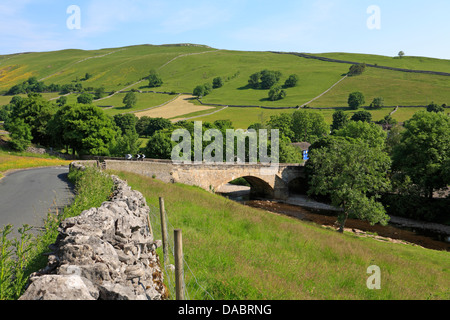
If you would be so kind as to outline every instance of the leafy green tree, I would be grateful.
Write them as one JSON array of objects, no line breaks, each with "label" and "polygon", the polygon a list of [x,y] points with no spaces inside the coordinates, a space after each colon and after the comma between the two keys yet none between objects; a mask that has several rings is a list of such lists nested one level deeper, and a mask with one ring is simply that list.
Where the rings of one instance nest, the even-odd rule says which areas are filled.
[{"label": "leafy green tree", "polygon": [[292,114],[285,113],[281,113],[281,114],[271,116],[269,121],[267,122],[267,126],[271,129],[275,129],[279,130],[281,137],[281,134],[290,139],[291,141],[295,139],[295,134],[293,128],[293,118]]},{"label": "leafy green tree", "polygon": [[331,131],[334,132],[337,130],[338,130],[345,126],[348,122],[349,121],[348,114],[341,110],[338,110],[333,113],[333,121],[331,127]]},{"label": "leafy green tree", "polygon": [[149,86],[150,88],[155,87],[160,87],[163,85],[163,81],[161,77],[155,70],[151,70],[150,73],[149,77],[148,75]]},{"label": "leafy green tree", "polygon": [[66,96],[62,96],[60,97],[56,100],[56,104],[60,107],[65,106],[63,105],[67,104],[67,98]]},{"label": "leafy green tree", "polygon": [[307,142],[312,143],[324,136],[328,135],[330,131],[330,127],[325,121],[324,117],[321,113],[313,112],[305,110],[297,110],[292,114],[293,120],[292,130],[294,133],[294,137],[293,142]]},{"label": "leafy green tree", "polygon": [[71,147],[73,154],[84,155],[101,155],[106,156],[110,155],[110,146],[114,144],[117,133],[117,128],[112,119],[105,114],[103,110],[93,105],[78,104],[66,105],[59,109],[49,124],[48,129],[54,138],[53,142],[55,146],[62,146]]},{"label": "leafy green tree", "polygon": [[40,145],[48,146],[50,142],[50,138],[46,131],[47,124],[53,116],[55,112],[55,107],[48,101],[43,98],[41,94],[35,93],[30,93],[27,98],[20,100],[13,108],[5,124],[5,129],[11,132],[13,122],[17,119],[22,119],[28,125],[31,130],[31,134],[33,138],[32,142]]},{"label": "leafy green tree", "polygon": [[286,96],[286,91],[281,88],[282,87],[278,85],[274,85],[270,90],[268,94],[269,100],[274,101],[280,100],[285,98]]},{"label": "leafy green tree", "polygon": [[157,159],[170,159],[171,157],[172,150],[175,144],[171,139],[171,133],[168,129],[164,131],[158,131],[153,134],[150,138],[144,151],[144,152],[148,158]]},{"label": "leafy green tree", "polygon": [[373,148],[377,148],[382,149],[385,147],[385,143],[387,134],[381,127],[373,123],[369,123],[360,121],[351,121],[339,130],[334,131],[334,135],[339,137],[343,137],[348,139],[359,140],[363,141]]},{"label": "leafy green tree", "polygon": [[362,63],[364,64],[356,64],[352,65],[349,69],[348,75],[351,76],[355,76],[360,75],[364,72],[366,68],[366,64]]},{"label": "leafy green tree", "polygon": [[249,86],[255,89],[258,89],[260,84],[261,74],[261,72],[257,72],[253,74],[252,74],[249,79],[248,82]]},{"label": "leafy green tree", "polygon": [[205,96],[205,89],[204,85],[199,85],[195,87],[193,91],[193,95],[199,97],[201,97]]},{"label": "leafy green tree", "polygon": [[296,74],[291,74],[285,82],[284,86],[287,88],[294,87],[298,84],[299,78]]},{"label": "leafy green tree", "polygon": [[136,130],[139,135],[140,136],[144,136],[148,137],[152,136],[155,132],[166,129],[170,129],[174,127],[173,126],[170,120],[163,118],[152,118],[145,116],[140,118],[139,118],[136,123]]},{"label": "leafy green tree", "polygon": [[355,218],[368,221],[372,224],[380,223],[385,226],[389,219],[382,204],[377,201],[381,193],[386,192],[391,186],[387,175],[390,169],[391,161],[387,154],[376,148],[372,148],[362,141],[348,141],[329,137],[325,147],[310,149],[310,159],[307,163],[308,171],[311,172],[309,195],[318,195],[329,196],[333,205],[343,210],[338,217],[338,222],[340,223],[339,232],[343,232],[347,218]]},{"label": "leafy green tree", "polygon": [[80,94],[77,98],[77,102],[80,104],[91,104],[93,101],[93,96],[90,94],[85,92],[85,93]]},{"label": "leafy green tree", "polygon": [[250,86],[251,87],[255,89],[269,89],[275,85],[280,80],[282,75],[281,72],[277,71],[273,71],[265,69],[259,72],[255,73],[251,75],[248,82]]},{"label": "leafy green tree", "polygon": [[420,111],[405,123],[400,143],[394,147],[393,154],[393,168],[397,171],[401,172],[410,177],[412,181],[421,191],[421,194],[431,199],[435,190],[439,190],[448,186],[450,181],[445,173],[450,160],[450,117],[443,113],[439,113]]},{"label": "leafy green tree", "polygon": [[223,78],[221,77],[217,77],[213,79],[213,87],[214,89],[221,88],[224,84]]},{"label": "leafy green tree", "polygon": [[273,87],[280,80],[282,75],[281,72],[277,71],[264,70],[262,71],[261,72],[261,80],[260,87],[263,89],[269,89]]},{"label": "leafy green tree", "polygon": [[137,103],[137,96],[135,92],[128,92],[125,96],[123,100],[123,102],[126,108],[130,108],[134,107]]},{"label": "leafy green tree", "polygon": [[365,103],[365,99],[364,95],[360,92],[354,92],[350,94],[348,100],[348,104],[351,109],[356,110]]},{"label": "leafy green tree", "polygon": [[370,112],[363,110],[364,111],[359,111],[354,114],[351,118],[352,121],[356,121],[371,122],[372,120],[372,115]]},{"label": "leafy green tree", "polygon": [[103,87],[104,86],[100,87],[96,89],[95,90],[94,98],[96,99],[100,99],[106,96],[105,88]]},{"label": "leafy green tree", "polygon": [[384,98],[382,97],[376,97],[376,99],[375,97],[370,105],[370,107],[375,109],[380,108],[382,108],[384,105]]},{"label": "leafy green tree", "polygon": [[28,147],[29,147],[33,138],[31,133],[31,129],[29,125],[25,123],[24,119],[19,118],[15,118],[10,124],[9,130],[11,139],[9,142],[10,146],[15,150],[20,151],[24,151]]},{"label": "leafy green tree", "polygon": [[403,58],[404,55],[405,57],[405,55],[404,51],[400,51],[398,54],[399,59],[400,58]]},{"label": "leafy green tree", "polygon": [[439,106],[435,103],[433,102],[427,106],[427,111],[429,112],[433,112],[437,113],[440,112],[444,112],[445,109],[444,106]]}]

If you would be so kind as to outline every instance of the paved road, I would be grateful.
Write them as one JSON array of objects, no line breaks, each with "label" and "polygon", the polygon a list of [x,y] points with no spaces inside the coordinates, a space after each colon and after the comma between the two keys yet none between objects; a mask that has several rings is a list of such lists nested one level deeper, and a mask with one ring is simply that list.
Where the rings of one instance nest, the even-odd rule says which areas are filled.
[{"label": "paved road", "polygon": [[69,204],[74,195],[72,186],[68,180],[67,175],[69,171],[69,167],[49,167],[17,171],[7,175],[0,181],[0,230],[7,224],[12,224],[15,230],[25,224],[36,227],[42,227],[43,221],[50,209],[54,212],[56,207],[63,207]]}]

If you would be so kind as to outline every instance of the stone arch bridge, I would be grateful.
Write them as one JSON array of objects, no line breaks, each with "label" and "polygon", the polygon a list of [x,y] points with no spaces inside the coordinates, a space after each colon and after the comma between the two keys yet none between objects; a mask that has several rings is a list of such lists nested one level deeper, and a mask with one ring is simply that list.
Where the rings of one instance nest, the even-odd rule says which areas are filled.
[{"label": "stone arch bridge", "polygon": [[[171,161],[159,160],[132,161],[104,159],[104,167],[108,170],[113,170],[130,172],[149,177],[152,177],[167,183],[181,183],[199,187],[212,192],[219,190],[222,186],[233,180],[241,177],[246,179],[251,187],[250,195],[281,200],[288,198],[289,194],[295,189],[297,190],[306,184],[304,166],[303,164],[282,164],[272,167],[268,165],[258,164],[208,164],[204,163],[200,164],[175,164]],[[84,161],[93,164],[97,161]]]}]

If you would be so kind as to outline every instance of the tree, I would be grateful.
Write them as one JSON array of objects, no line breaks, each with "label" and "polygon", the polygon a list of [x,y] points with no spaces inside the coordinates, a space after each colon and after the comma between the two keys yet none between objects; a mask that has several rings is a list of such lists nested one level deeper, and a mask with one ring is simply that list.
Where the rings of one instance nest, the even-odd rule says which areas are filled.
[{"label": "tree", "polygon": [[269,100],[274,101],[284,99],[286,96],[286,91],[281,88],[281,86],[275,85],[270,90],[268,94]]},{"label": "tree", "polygon": [[193,91],[193,95],[199,97],[203,97],[211,93],[213,89],[212,85],[208,83],[205,84],[196,86]]},{"label": "tree", "polygon": [[163,85],[163,81],[159,74],[154,70],[151,70],[150,73],[149,77],[148,75],[149,86],[150,88],[155,87],[159,87]]},{"label": "tree", "polygon": [[121,134],[116,137],[116,145],[111,149],[111,154],[115,156],[122,156],[125,154],[135,154],[138,150],[138,142],[139,136],[136,131],[136,124],[138,118],[133,114],[118,114],[113,117],[114,122],[116,126],[120,129]]},{"label": "tree", "polygon": [[32,138],[32,142],[46,146],[50,144],[50,136],[47,134],[46,129],[48,123],[52,118],[55,112],[55,106],[43,98],[41,94],[35,93],[30,93],[27,98],[21,100],[15,105],[10,113],[6,122],[5,123],[5,129],[11,132],[15,119],[22,119],[26,125],[28,125],[31,131]]},{"label": "tree", "polygon": [[389,219],[382,204],[377,201],[381,192],[389,191],[390,185],[387,175],[390,169],[391,161],[387,154],[376,148],[372,148],[362,141],[348,141],[329,137],[325,147],[310,149],[310,159],[306,165],[310,173],[310,184],[309,195],[322,195],[329,196],[333,205],[343,210],[338,217],[340,226],[338,231],[342,233],[348,218],[356,218],[369,221],[372,225],[378,223],[386,225]]},{"label": "tree", "polygon": [[85,92],[85,93],[80,94],[77,98],[77,102],[80,104],[91,104],[93,101],[93,96],[90,94]]},{"label": "tree", "polygon": [[405,56],[405,53],[402,51],[401,50],[398,54],[399,58],[403,58],[401,57]]},{"label": "tree", "polygon": [[155,132],[166,129],[170,129],[174,128],[170,120],[163,118],[152,118],[145,116],[137,120],[136,125],[136,130],[139,135],[148,137],[152,136]]},{"label": "tree", "polygon": [[371,122],[372,120],[372,115],[370,112],[363,110],[364,111],[359,111],[354,114],[351,118],[352,121],[356,121]]},{"label": "tree", "polygon": [[366,68],[366,64],[364,63],[362,64],[353,64],[349,69],[348,76],[355,76],[360,75],[364,72]]},{"label": "tree", "polygon": [[330,130],[329,125],[325,121],[324,116],[320,113],[303,110],[298,110],[293,113],[292,131],[294,132],[294,137],[293,142],[307,142],[312,143],[324,136],[329,134]]},{"label": "tree", "polygon": [[343,137],[349,140],[359,140],[363,141],[373,148],[384,149],[387,134],[381,127],[376,124],[359,121],[349,121],[345,126],[338,130],[334,131],[333,135],[339,137]]},{"label": "tree", "polygon": [[252,74],[249,79],[248,82],[249,86],[255,89],[258,89],[259,87],[259,82],[261,78],[261,72],[255,72],[257,73]]},{"label": "tree", "polygon": [[213,79],[213,87],[214,89],[221,88],[224,84],[223,78],[221,77],[217,77]]},{"label": "tree", "polygon": [[72,148],[73,154],[86,155],[98,155],[106,156],[110,155],[110,146],[114,144],[118,132],[117,128],[110,117],[106,115],[102,109],[93,105],[77,104],[66,105],[59,109],[49,123],[48,129],[54,138],[53,142],[55,146],[64,146]]},{"label": "tree", "polygon": [[281,72],[277,71],[271,71],[266,69],[259,72],[257,72],[251,75],[248,81],[250,87],[254,88],[255,89],[269,89],[275,85],[280,79],[282,75]]},{"label": "tree", "polygon": [[30,126],[26,124],[24,120],[20,118],[15,118],[12,122],[9,127],[11,140],[9,142],[10,146],[15,150],[20,151],[24,151],[30,145],[33,138],[31,132]]},{"label": "tree", "polygon": [[349,121],[348,114],[341,110],[338,110],[333,113],[333,121],[331,127],[331,131],[334,132],[337,130],[338,130],[345,126],[348,122]]},{"label": "tree", "polygon": [[299,80],[299,77],[295,74],[291,74],[285,82],[284,86],[287,88],[294,87],[296,86]]},{"label": "tree", "polygon": [[104,97],[106,94],[105,89],[103,86],[98,88],[95,91],[95,93],[94,98],[96,99],[100,99]]},{"label": "tree", "polygon": [[175,145],[171,138],[171,132],[167,131],[159,131],[150,137],[150,138],[144,151],[147,157],[154,159],[170,159],[173,148]]},{"label": "tree", "polygon": [[375,97],[370,105],[370,107],[375,109],[376,108],[382,108],[384,105],[384,98],[382,97],[376,97],[376,99]]},{"label": "tree", "polygon": [[280,134],[280,136],[282,135],[290,139],[291,141],[295,139],[295,135],[293,129],[293,118],[292,114],[285,113],[281,113],[281,114],[271,116],[269,122],[268,120],[267,125],[270,129],[274,129],[279,130]]},{"label": "tree", "polygon": [[413,115],[413,117],[405,123],[400,143],[394,147],[393,154],[393,168],[397,171],[403,173],[411,178],[412,183],[418,187],[423,195],[431,199],[435,190],[447,187],[450,183],[448,176],[445,174],[450,158],[450,117],[443,113],[439,113],[420,111]]},{"label": "tree", "polygon": [[66,96],[62,96],[60,97],[56,100],[56,104],[60,107],[65,105],[66,103],[67,105],[67,98]]},{"label": "tree", "polygon": [[443,106],[439,106],[435,103],[433,102],[427,106],[427,111],[430,112],[434,112],[436,113],[440,112],[444,112],[445,109],[443,104]]},{"label": "tree", "polygon": [[350,94],[348,100],[348,104],[351,109],[356,110],[365,103],[365,99],[363,94],[360,92],[354,92]]},{"label": "tree", "polygon": [[280,79],[282,75],[281,72],[277,71],[264,70],[262,71],[261,72],[261,80],[260,87],[263,89],[269,89],[273,87]]},{"label": "tree", "polygon": [[137,103],[137,97],[135,93],[136,92],[128,92],[125,96],[123,100],[123,102],[126,108],[130,108],[134,107]]},{"label": "tree", "polygon": [[199,97],[199,98],[205,96],[205,87],[203,85],[199,85],[195,87],[193,91],[193,95]]}]

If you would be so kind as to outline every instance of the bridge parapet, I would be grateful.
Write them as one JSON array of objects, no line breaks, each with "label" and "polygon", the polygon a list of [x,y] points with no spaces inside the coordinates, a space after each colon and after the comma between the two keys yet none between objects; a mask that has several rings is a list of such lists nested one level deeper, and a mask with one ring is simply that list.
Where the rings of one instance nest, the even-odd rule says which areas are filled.
[{"label": "bridge parapet", "polygon": [[181,183],[200,187],[206,190],[214,192],[227,183],[237,178],[244,177],[251,184],[253,194],[276,199],[284,199],[288,197],[289,193],[289,183],[293,180],[299,178],[304,178],[304,164],[281,164],[272,167],[265,164],[233,164],[221,163],[211,164],[205,163],[193,164],[175,164],[171,161],[147,159],[144,161],[132,161],[121,159],[110,159],[103,159],[106,169],[111,170],[130,172],[149,177],[155,178],[167,183]]}]

